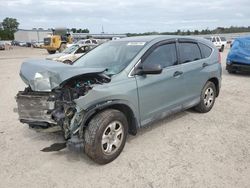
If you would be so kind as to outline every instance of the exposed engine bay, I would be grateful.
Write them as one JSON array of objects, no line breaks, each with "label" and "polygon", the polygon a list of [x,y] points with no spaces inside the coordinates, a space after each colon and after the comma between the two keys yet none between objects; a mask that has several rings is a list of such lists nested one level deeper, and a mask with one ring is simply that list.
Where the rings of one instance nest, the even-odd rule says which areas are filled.
[{"label": "exposed engine bay", "polygon": [[73,77],[61,83],[59,87],[55,88],[50,92],[33,91],[30,86],[24,89],[26,90],[18,92],[16,99],[18,104],[18,108],[19,118],[21,122],[26,123],[33,127],[40,127],[44,128],[49,129],[53,127],[58,126],[63,130],[65,139],[69,139],[79,131],[84,113],[81,109],[79,109],[73,101],[87,94],[95,85],[104,84],[110,82],[110,77],[102,73],[97,74],[91,73]]},{"label": "exposed engine bay", "polygon": [[54,89],[53,92],[54,92],[56,96],[54,96],[62,101],[71,101],[87,94],[89,90],[90,90],[97,84],[101,84],[110,82],[110,77],[104,74],[90,74],[88,75],[78,76],[70,79],[63,82],[58,89]]}]

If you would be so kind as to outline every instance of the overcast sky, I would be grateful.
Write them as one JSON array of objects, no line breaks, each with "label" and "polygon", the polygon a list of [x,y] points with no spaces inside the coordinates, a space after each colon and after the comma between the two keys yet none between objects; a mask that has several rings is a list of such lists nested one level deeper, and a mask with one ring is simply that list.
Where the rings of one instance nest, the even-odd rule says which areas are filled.
[{"label": "overcast sky", "polygon": [[174,31],[178,29],[185,30],[204,29],[208,28],[213,29],[219,26],[250,26],[250,0],[207,0],[205,1],[199,0],[116,0],[31,0],[0,0],[0,21],[7,17],[16,17],[20,24],[19,28],[25,29],[38,28],[40,27],[45,28],[64,27],[71,28],[88,28],[91,33],[100,33],[103,25],[105,33],[117,33],[138,32],[157,31],[161,32],[166,31]]}]

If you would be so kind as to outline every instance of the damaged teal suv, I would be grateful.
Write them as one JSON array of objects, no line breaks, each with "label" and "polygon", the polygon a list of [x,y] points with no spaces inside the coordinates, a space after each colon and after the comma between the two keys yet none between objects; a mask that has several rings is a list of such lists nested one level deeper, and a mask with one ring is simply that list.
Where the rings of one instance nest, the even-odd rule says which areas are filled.
[{"label": "damaged teal suv", "polygon": [[91,159],[101,164],[109,163],[119,155],[124,147],[128,133],[133,135],[137,134],[137,129],[169,115],[192,107],[202,113],[210,111],[214,104],[216,98],[219,94],[221,83],[221,73],[220,54],[210,41],[204,39],[178,36],[142,36],[122,39],[105,43],[97,47],[80,58],[73,65],[69,65],[47,60],[28,60],[21,65],[20,76],[27,85],[24,91],[19,91],[16,98],[18,106],[19,120],[33,127],[52,131],[58,128],[63,131],[67,146],[80,146]]}]

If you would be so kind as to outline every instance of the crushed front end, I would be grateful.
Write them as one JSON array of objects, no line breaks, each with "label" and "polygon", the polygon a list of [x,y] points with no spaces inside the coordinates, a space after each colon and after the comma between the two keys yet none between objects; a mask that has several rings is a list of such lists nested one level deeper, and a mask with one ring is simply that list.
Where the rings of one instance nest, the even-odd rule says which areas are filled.
[{"label": "crushed front end", "polygon": [[55,107],[55,101],[52,100],[53,96],[53,94],[49,92],[34,92],[29,88],[27,88],[23,91],[19,91],[16,97],[17,104],[18,108],[19,120],[23,123],[40,126],[45,128],[50,126],[56,125],[56,121],[52,119],[51,114]]},{"label": "crushed front end", "polygon": [[[56,127],[59,128],[64,134],[64,139],[73,141],[72,140],[73,137],[74,142],[79,142],[75,140],[75,136],[81,138],[82,138],[80,134],[79,136],[80,128],[85,125],[82,124],[85,114],[85,110],[78,107],[74,100],[84,96],[95,86],[109,82],[111,78],[101,72],[95,72],[91,72],[78,75],[74,75],[72,78],[68,78],[64,80],[57,84],[58,86],[48,91],[49,87],[42,84],[42,89],[37,88],[30,85],[23,91],[19,91],[16,97],[17,104],[19,117],[20,122],[29,124],[33,128],[37,128],[45,130],[59,130],[54,128]],[[44,87],[47,90],[41,91]],[[48,80],[51,80],[51,77],[48,77]],[[21,75],[24,76],[23,71]],[[32,74],[36,76],[36,73]],[[51,73],[46,75],[52,75]],[[58,77],[61,75],[55,75]],[[52,131],[46,131],[49,132],[54,132]]]}]

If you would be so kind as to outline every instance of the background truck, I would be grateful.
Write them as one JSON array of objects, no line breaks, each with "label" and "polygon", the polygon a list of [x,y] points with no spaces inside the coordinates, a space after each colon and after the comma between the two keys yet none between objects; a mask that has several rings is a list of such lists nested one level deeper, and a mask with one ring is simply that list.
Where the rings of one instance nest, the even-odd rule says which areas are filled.
[{"label": "background truck", "polygon": [[53,34],[49,37],[44,38],[44,47],[48,52],[49,54],[53,54],[58,50],[60,52],[61,52],[66,48],[66,44],[70,44],[72,43],[72,39],[71,35],[67,29],[65,28],[58,28],[53,30]]},{"label": "background truck", "polygon": [[226,47],[227,43],[227,41],[225,37],[216,36],[213,36],[209,37],[204,37],[209,40],[218,48],[220,52],[223,52],[225,47]]}]

